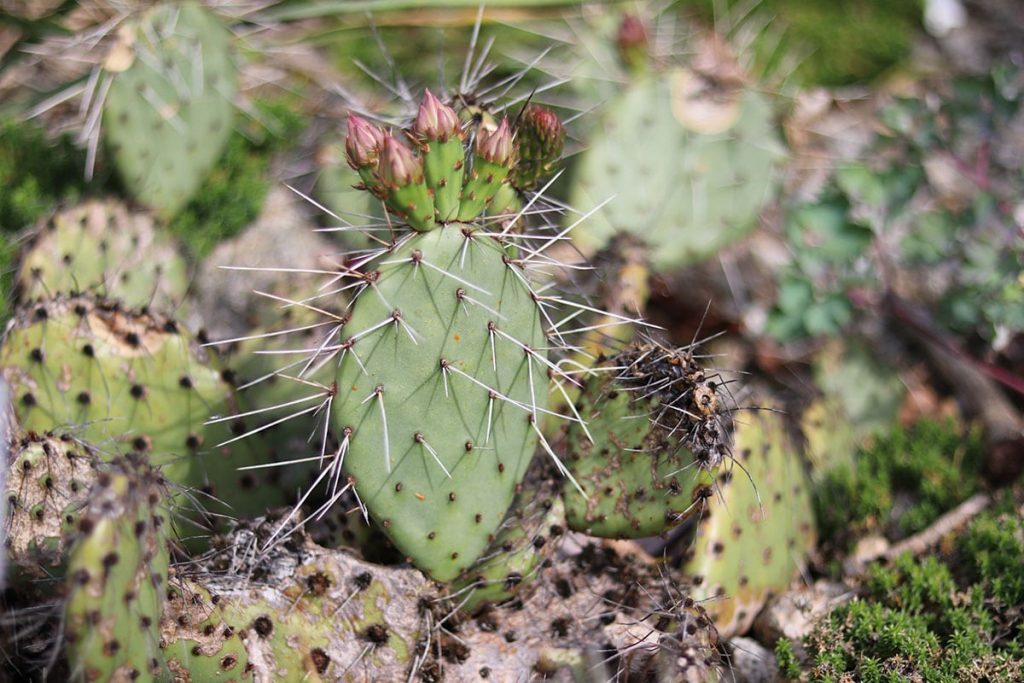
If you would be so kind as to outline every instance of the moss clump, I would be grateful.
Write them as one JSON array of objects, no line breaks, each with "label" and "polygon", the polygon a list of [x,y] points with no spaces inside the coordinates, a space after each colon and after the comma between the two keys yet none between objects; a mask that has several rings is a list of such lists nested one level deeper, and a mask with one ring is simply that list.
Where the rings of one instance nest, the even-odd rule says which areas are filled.
[{"label": "moss clump", "polygon": [[[1000,509],[990,511],[973,522],[945,555],[917,559],[905,554],[888,567],[871,566],[860,597],[833,610],[806,640],[811,668],[799,678],[817,681],[850,680],[888,682],[915,680],[954,683],[958,681],[1018,681],[1024,679],[1024,523],[1013,510],[1011,496],[1007,496]],[[791,659],[779,658],[787,663],[785,675],[796,678]]]},{"label": "moss clump", "polygon": [[880,533],[895,541],[924,529],[942,514],[978,491],[983,445],[980,433],[973,431],[965,436],[950,422],[922,421],[910,428],[898,426],[888,433],[877,436],[872,444],[860,450],[852,464],[842,465],[828,473],[815,491],[815,510],[823,539],[829,539],[825,552],[846,552],[857,538],[870,533]]},{"label": "moss clump", "polygon": [[273,156],[293,142],[304,127],[304,119],[286,101],[256,103],[259,120],[252,119],[240,125],[230,137],[223,157],[207,178],[200,191],[184,209],[171,221],[170,228],[191,250],[196,257],[203,257],[220,241],[232,236],[257,217],[269,188],[266,172]]},{"label": "moss clump", "polygon": [[[923,0],[848,0],[844,2],[823,2],[819,0],[760,0],[758,10],[773,17],[773,22],[786,27],[780,51],[771,39],[754,45],[755,52],[760,48],[771,49],[773,53],[760,56],[767,61],[779,60],[780,53],[793,52],[805,56],[796,70],[796,78],[804,85],[837,86],[870,81],[905,58],[910,53],[915,35],[921,28]],[[688,0],[705,19],[714,19],[716,8],[721,11],[721,3],[716,0]],[[737,5],[750,6],[737,0],[729,0],[725,4],[736,13]]]},{"label": "moss clump", "polygon": [[90,186],[84,179],[85,155],[66,135],[51,141],[42,129],[33,123],[9,119],[0,121],[0,188],[0,232],[11,232],[19,230],[35,222],[42,214],[51,209],[59,202],[73,200],[81,196]]},{"label": "moss clump", "polygon": [[799,679],[801,672],[800,664],[792,643],[786,638],[780,638],[776,644],[774,652],[780,675],[787,680],[795,680]]}]

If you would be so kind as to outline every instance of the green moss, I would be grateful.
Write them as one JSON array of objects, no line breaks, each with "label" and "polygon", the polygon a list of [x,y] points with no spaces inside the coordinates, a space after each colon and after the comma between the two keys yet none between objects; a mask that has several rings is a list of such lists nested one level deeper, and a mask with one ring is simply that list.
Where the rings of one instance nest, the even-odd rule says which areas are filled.
[{"label": "green moss", "polygon": [[974,432],[964,436],[950,423],[923,421],[908,429],[900,426],[875,438],[874,443],[862,449],[852,464],[842,465],[828,473],[815,491],[815,507],[822,539],[830,539],[831,550],[842,552],[848,549],[857,538],[869,533],[881,533],[894,540],[908,536],[925,528],[939,516],[978,491],[982,447],[981,434]]},{"label": "green moss", "polygon": [[787,638],[783,637],[777,641],[774,653],[781,676],[787,680],[797,680],[800,676],[800,665],[792,643]]},{"label": "green moss", "polygon": [[260,120],[251,119],[241,124],[231,136],[222,159],[209,175],[199,193],[171,222],[170,228],[197,257],[205,256],[220,241],[232,236],[257,217],[269,188],[266,172],[273,156],[294,141],[304,126],[304,119],[286,101],[274,102],[258,102],[256,108]]},{"label": "green moss", "polygon": [[[889,566],[871,565],[860,598],[834,609],[806,640],[811,665],[801,678],[816,681],[860,680],[865,681],[1015,681],[1024,679],[1024,638],[1021,609],[1024,599],[1024,523],[1014,511],[1012,496],[1006,495],[999,507],[980,516],[964,531],[947,554],[915,558],[905,554]],[[794,676],[784,649],[779,662],[787,662],[786,675]]]},{"label": "green moss", "polygon": [[63,136],[54,140],[48,139],[43,130],[33,123],[9,119],[0,121],[0,191],[0,232],[12,232],[20,230],[31,224],[61,201],[72,201],[90,189],[102,186],[105,179],[100,179],[91,184],[84,181],[85,154],[73,144],[69,137]]},{"label": "green moss", "polygon": [[[770,39],[754,45],[754,50],[772,49],[772,54],[760,55],[766,61],[778,60],[781,54],[792,52],[805,57],[800,63],[795,74],[799,82],[806,85],[836,86],[870,81],[906,57],[910,52],[915,35],[920,30],[923,0],[847,0],[843,2],[823,2],[819,0],[760,0],[756,9],[773,18],[773,24],[786,27],[779,50]],[[728,5],[736,12],[736,5],[750,6],[735,0],[722,3],[718,0],[688,0],[705,19],[714,19],[715,6]]]},{"label": "green moss", "polygon": [[958,549],[960,556],[959,568],[964,572],[967,579],[983,587],[985,593],[1005,606],[1024,605],[1024,521],[1012,508],[1008,511],[978,518],[958,540]]}]

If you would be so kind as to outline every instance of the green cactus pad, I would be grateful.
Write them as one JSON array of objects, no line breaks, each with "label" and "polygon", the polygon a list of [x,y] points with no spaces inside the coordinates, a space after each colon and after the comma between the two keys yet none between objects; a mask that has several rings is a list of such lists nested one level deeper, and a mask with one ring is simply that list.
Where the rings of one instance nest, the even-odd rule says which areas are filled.
[{"label": "green cactus pad", "polygon": [[557,474],[545,466],[542,479],[529,483],[521,490],[491,544],[489,550],[452,585],[452,601],[465,613],[473,613],[488,604],[503,602],[516,596],[524,586],[529,586],[540,578],[543,560],[553,555],[561,539],[565,524],[565,508],[561,496],[553,492],[559,482]]},{"label": "green cactus pad", "polygon": [[97,477],[94,468],[95,455],[69,437],[44,436],[29,433],[16,445],[6,484],[5,497],[8,508],[5,533],[7,558],[24,576],[35,578],[52,576],[65,560],[67,533],[76,526],[88,492]]},{"label": "green cactus pad", "polygon": [[146,306],[165,313],[179,313],[189,285],[187,266],[171,239],[160,233],[147,213],[129,211],[121,202],[110,200],[88,202],[60,212],[39,225],[33,245],[22,257],[17,278],[22,300],[36,300],[62,294],[85,292],[117,299],[130,307]]},{"label": "green cactus pad", "polygon": [[171,523],[163,507],[165,493],[163,479],[140,460],[123,458],[115,461],[108,471],[98,475],[97,484],[89,494],[90,503],[78,525],[80,536],[71,550],[68,569],[69,593],[65,607],[65,636],[72,679],[84,681],[155,681],[163,669],[159,626],[169,563],[168,531]]},{"label": "green cactus pad", "polygon": [[786,590],[816,538],[807,481],[800,456],[787,432],[783,415],[765,410],[743,412],[735,421],[734,466],[724,465],[719,481],[719,492],[709,500],[684,571],[693,578],[692,598],[703,599],[721,634],[726,637],[747,631],[759,610],[772,595]]},{"label": "green cactus pad", "polygon": [[569,203],[583,213],[613,198],[573,235],[577,244],[588,256],[607,246],[616,233],[633,233],[647,244],[649,257],[656,271],[664,271],[704,258],[744,235],[754,224],[761,207],[771,194],[783,152],[772,124],[772,112],[767,100],[751,90],[742,91],[739,116],[729,129],[711,135],[688,129],[673,111],[674,88],[687,72],[679,71],[666,77],[648,78],[633,83],[605,108],[603,119],[594,127],[599,133],[580,157]]},{"label": "green cactus pad", "polygon": [[[590,495],[586,500],[567,487],[565,491],[567,519],[570,528],[592,535],[615,538],[632,538],[656,535],[672,528],[699,511],[710,492],[716,468],[728,445],[718,412],[720,399],[702,370],[685,351],[671,351],[649,342],[631,346],[598,368],[626,367],[619,375],[601,371],[588,380],[578,400],[577,408],[588,429],[573,423],[567,432],[568,466]],[[709,402],[705,405],[697,405],[702,398]]]},{"label": "green cactus pad", "polygon": [[332,415],[336,434],[352,431],[344,463],[370,513],[402,552],[438,580],[451,580],[478,558],[504,517],[531,458],[536,441],[534,406],[543,406],[547,393],[547,368],[542,365],[545,343],[538,310],[516,264],[506,263],[501,246],[490,238],[473,234],[472,226],[456,224],[408,237],[376,263],[373,287],[358,298],[346,327]]},{"label": "green cactus pad", "polygon": [[133,195],[166,219],[173,217],[191,198],[219,158],[231,131],[238,74],[231,48],[231,35],[216,17],[193,2],[157,5],[123,28],[120,43],[106,63],[112,80],[103,111],[103,132],[122,178]]},{"label": "green cactus pad", "polygon": [[[39,432],[64,429],[109,455],[112,444],[144,455],[172,481],[205,491],[238,511],[262,512],[266,505],[283,503],[283,498],[266,501],[250,494],[261,484],[251,472],[237,472],[236,467],[266,460],[255,441],[245,441],[232,448],[216,447],[231,438],[233,431],[252,427],[249,423],[234,420],[207,425],[209,418],[234,413],[234,391],[212,359],[172,321],[155,315],[128,311],[112,302],[81,295],[25,306],[16,316],[0,350],[0,368],[13,393],[15,411],[23,429]],[[268,495],[273,489],[260,487]]]}]

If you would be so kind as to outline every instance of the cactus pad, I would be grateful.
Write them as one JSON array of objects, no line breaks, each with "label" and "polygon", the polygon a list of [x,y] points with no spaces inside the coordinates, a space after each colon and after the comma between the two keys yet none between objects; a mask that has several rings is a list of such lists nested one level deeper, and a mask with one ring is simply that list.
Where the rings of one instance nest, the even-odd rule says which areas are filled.
[{"label": "cactus pad", "polygon": [[346,326],[332,418],[336,433],[348,436],[345,464],[364,503],[398,548],[437,580],[452,580],[484,551],[489,537],[499,526],[534,451],[536,409],[546,399],[547,370],[542,363],[545,343],[538,310],[516,264],[506,262],[501,247],[492,238],[475,235],[472,226],[455,224],[405,238],[374,267],[372,288],[357,299]]},{"label": "cactus pad", "polygon": [[736,419],[734,455],[736,461],[732,467],[726,464],[719,480],[721,494],[709,499],[685,570],[693,579],[695,586],[690,592],[695,599],[708,599],[707,607],[723,637],[748,630],[757,613],[772,594],[784,591],[796,573],[815,538],[807,480],[800,457],[787,432],[783,417],[777,413],[760,410],[745,413]]},{"label": "cactus pad", "polygon": [[[193,681],[248,680],[317,681],[398,680],[375,672],[408,669],[424,623],[417,602],[437,598],[430,583],[419,572],[381,567],[358,562],[345,553],[331,553],[300,541],[291,545],[303,559],[286,551],[273,556],[282,561],[279,565],[272,560],[261,565],[269,572],[253,583],[235,573],[242,567],[230,566],[227,573],[201,574],[190,580],[177,580],[168,591],[167,609],[161,626],[168,667],[175,672],[187,672]],[[237,557],[239,545],[252,534],[263,539],[272,525],[264,524],[235,535],[227,542],[225,555]]]},{"label": "cactus pad", "polygon": [[162,505],[165,493],[162,478],[139,459],[122,458],[114,462],[108,471],[98,474],[96,487],[89,493],[90,503],[78,525],[80,536],[71,550],[68,571],[69,593],[65,607],[65,635],[73,680],[89,681],[154,681],[163,669],[159,627],[169,564],[168,532],[171,524]]},{"label": "cactus pad", "polygon": [[605,247],[619,233],[633,233],[648,245],[649,259],[656,270],[663,271],[706,257],[745,234],[753,225],[761,207],[772,192],[782,151],[772,125],[772,110],[759,94],[746,89],[739,100],[740,112],[732,128],[709,135],[687,128],[673,110],[673,101],[687,94],[676,91],[688,81],[683,70],[664,78],[645,78],[632,84],[606,107],[603,120],[594,128],[601,133],[581,156],[569,203],[584,213],[610,198],[615,197],[573,234],[578,245],[588,256]]},{"label": "cactus pad", "polygon": [[231,34],[213,15],[193,2],[157,5],[123,27],[114,54],[131,55],[123,60],[108,58],[107,69],[111,74],[111,83],[103,111],[103,132],[117,167],[131,193],[165,219],[173,216],[192,197],[220,156],[231,131],[238,74],[231,48]]},{"label": "cactus pad", "polygon": [[258,504],[250,494],[259,484],[249,472],[236,472],[236,467],[264,459],[254,441],[228,450],[216,446],[232,437],[232,430],[245,428],[239,420],[206,425],[211,416],[232,414],[234,402],[233,389],[206,353],[174,322],[156,315],[129,311],[111,302],[82,295],[29,305],[17,314],[0,349],[0,367],[13,392],[15,412],[23,429],[42,432],[61,428],[96,446],[99,453],[110,453],[112,444],[143,454],[172,481],[199,488],[242,511]]},{"label": "cactus pad", "polygon": [[553,491],[559,483],[557,474],[546,467],[537,468],[542,476],[536,479],[531,476],[516,498],[488,551],[452,585],[453,602],[466,613],[473,613],[486,604],[503,602],[517,595],[521,588],[537,581],[541,574],[543,560],[553,555],[561,539],[565,523],[565,510],[562,498]]},{"label": "cactus pad", "polygon": [[588,428],[573,423],[568,430],[569,468],[587,489],[587,500],[566,488],[567,520],[571,528],[593,535],[616,538],[630,538],[656,535],[675,526],[699,511],[714,482],[714,473],[729,445],[719,412],[723,406],[714,385],[686,350],[671,350],[652,343],[634,344],[599,368],[625,368],[619,375],[599,371],[586,383],[578,401],[578,409]]},{"label": "cactus pad", "polygon": [[76,525],[88,492],[95,479],[94,456],[86,448],[69,437],[43,436],[31,434],[21,439],[15,448],[5,492],[8,509],[5,534],[7,558],[25,575],[40,578],[53,573],[65,560],[66,536]]},{"label": "cactus pad", "polygon": [[148,214],[128,210],[121,202],[112,201],[89,201],[76,207],[62,211],[40,224],[35,241],[22,258],[17,280],[23,300],[36,300],[62,294],[85,292],[117,299],[129,307],[149,306],[154,310],[170,313],[178,311],[187,291],[189,282],[186,264],[172,241],[159,232]]}]

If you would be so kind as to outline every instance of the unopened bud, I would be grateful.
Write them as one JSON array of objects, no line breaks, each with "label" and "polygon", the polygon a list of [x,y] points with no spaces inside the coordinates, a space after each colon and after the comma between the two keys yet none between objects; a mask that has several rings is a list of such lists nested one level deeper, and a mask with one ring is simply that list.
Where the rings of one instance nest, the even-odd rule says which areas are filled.
[{"label": "unopened bud", "polygon": [[453,109],[436,98],[428,89],[425,94],[420,106],[413,128],[414,133],[428,140],[446,140],[450,137],[457,136],[460,130],[459,117]]},{"label": "unopened bud", "polygon": [[422,164],[418,158],[414,156],[411,150],[389,134],[385,134],[381,149],[379,173],[382,180],[389,185],[400,187],[415,183],[422,182],[423,178]]},{"label": "unopened bud", "polygon": [[558,116],[551,110],[543,106],[531,104],[526,107],[520,116],[516,131],[517,162],[512,178],[513,185],[522,190],[533,188],[541,178],[550,174],[561,157],[565,142],[566,131]]},{"label": "unopened bud", "polygon": [[513,144],[511,131],[507,118],[504,118],[496,130],[489,132],[483,128],[479,128],[476,139],[476,154],[494,164],[503,165],[509,164],[513,155]]},{"label": "unopened bud", "polygon": [[356,169],[372,166],[376,164],[383,145],[385,134],[381,128],[354,114],[350,114],[348,120],[348,133],[346,141],[346,151],[350,165]]},{"label": "unopened bud", "polygon": [[635,15],[629,14],[624,16],[620,25],[617,38],[617,43],[620,59],[627,68],[635,70],[643,69],[647,64],[649,56],[647,29],[643,21]]}]

